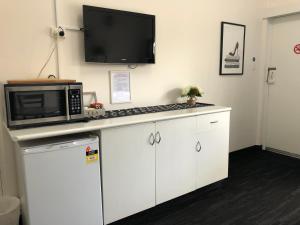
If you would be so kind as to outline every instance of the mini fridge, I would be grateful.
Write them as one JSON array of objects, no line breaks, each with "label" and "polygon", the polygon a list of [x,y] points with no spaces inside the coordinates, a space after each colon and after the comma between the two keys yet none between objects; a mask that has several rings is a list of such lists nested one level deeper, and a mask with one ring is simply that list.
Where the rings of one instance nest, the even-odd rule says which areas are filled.
[{"label": "mini fridge", "polygon": [[97,136],[79,136],[56,138],[49,138],[45,140],[39,140],[21,144],[17,150],[18,158],[19,176],[20,196],[21,194],[23,221],[24,225],[103,225],[102,207],[101,186],[99,151],[99,140]]}]

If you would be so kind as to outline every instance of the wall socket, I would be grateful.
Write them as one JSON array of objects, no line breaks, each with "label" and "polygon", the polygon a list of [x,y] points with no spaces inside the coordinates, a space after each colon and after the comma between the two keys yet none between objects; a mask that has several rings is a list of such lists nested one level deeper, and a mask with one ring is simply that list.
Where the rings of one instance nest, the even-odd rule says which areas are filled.
[{"label": "wall socket", "polygon": [[65,31],[63,27],[59,27],[53,28],[54,27],[50,28],[50,36],[54,38],[58,38],[63,39],[65,38]]}]

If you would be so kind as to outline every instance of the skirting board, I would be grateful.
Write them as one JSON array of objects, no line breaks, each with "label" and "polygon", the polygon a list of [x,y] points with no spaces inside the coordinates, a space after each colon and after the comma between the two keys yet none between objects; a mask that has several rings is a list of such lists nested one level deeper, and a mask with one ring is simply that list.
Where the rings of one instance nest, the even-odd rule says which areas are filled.
[{"label": "skirting board", "polygon": [[292,153],[286,152],[284,151],[271,148],[268,148],[267,146],[266,150],[272,152],[283,155],[291,157],[300,159],[300,155]]}]

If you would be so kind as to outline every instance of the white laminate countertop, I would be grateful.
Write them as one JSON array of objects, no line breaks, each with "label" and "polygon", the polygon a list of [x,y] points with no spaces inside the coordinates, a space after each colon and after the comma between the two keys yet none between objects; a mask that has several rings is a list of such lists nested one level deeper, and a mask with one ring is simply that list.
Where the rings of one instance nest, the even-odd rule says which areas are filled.
[{"label": "white laminate countertop", "polygon": [[94,120],[87,122],[82,122],[68,123],[57,125],[52,125],[40,127],[21,129],[17,130],[13,130],[7,129],[13,141],[17,142],[22,141],[34,140],[35,139],[73,134],[86,132],[127,125],[165,120],[198,115],[229,111],[232,109],[230,107],[214,106],[206,106],[208,107],[193,108],[189,109],[169,111],[154,113],[122,117],[110,119]]}]

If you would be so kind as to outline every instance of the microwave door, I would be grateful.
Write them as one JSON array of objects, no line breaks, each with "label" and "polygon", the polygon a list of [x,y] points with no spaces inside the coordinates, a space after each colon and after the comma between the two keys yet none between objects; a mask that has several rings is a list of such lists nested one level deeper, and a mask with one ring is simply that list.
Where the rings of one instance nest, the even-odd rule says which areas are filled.
[{"label": "microwave door", "polygon": [[68,120],[69,116],[68,111],[68,101],[67,96],[68,88],[65,86],[38,87],[34,87],[13,87],[18,89],[16,90],[11,90],[7,92],[7,96],[9,105],[8,119],[11,126],[31,124],[35,124],[48,122],[63,121]]}]

